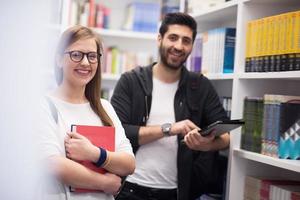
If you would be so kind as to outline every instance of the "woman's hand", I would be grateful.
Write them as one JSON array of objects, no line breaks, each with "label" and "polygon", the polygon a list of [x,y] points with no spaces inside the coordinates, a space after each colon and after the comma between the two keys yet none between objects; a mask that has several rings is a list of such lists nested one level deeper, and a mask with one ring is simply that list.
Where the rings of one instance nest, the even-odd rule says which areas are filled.
[{"label": "woman's hand", "polygon": [[100,152],[99,148],[95,146],[85,137],[75,132],[68,132],[64,142],[65,144],[65,148],[67,157],[73,160],[79,161],[88,160],[92,162],[96,162],[99,158]]},{"label": "woman's hand", "polygon": [[212,133],[207,136],[204,137],[200,135],[201,134],[197,131],[200,129],[196,128],[191,131],[184,137],[184,141],[189,148],[193,150],[204,151],[210,151],[212,148],[212,144],[215,138],[214,134]]},{"label": "woman's hand", "polygon": [[121,178],[118,176],[114,174],[108,172],[103,175],[106,176],[107,181],[106,179],[103,183],[104,183],[104,184],[102,188],[102,189],[104,192],[105,193],[115,195],[119,192],[121,185]]}]

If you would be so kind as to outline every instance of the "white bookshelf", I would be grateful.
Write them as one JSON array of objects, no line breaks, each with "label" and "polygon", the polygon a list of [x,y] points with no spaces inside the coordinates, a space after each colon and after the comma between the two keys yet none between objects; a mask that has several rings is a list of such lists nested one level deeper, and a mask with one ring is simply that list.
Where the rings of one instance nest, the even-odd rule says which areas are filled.
[{"label": "white bookshelf", "polygon": [[199,25],[198,28],[198,32],[202,33],[201,32],[209,30],[215,28],[227,26],[230,27],[236,27],[236,23],[237,9],[238,1],[234,0],[218,5],[209,9],[210,10],[199,12],[201,13],[195,13],[191,14],[195,19]]},{"label": "white bookshelf", "polygon": [[[237,31],[236,36],[236,44],[234,72],[232,82],[232,114],[231,118],[242,118],[243,112],[243,101],[246,96],[262,96],[267,93],[291,95],[300,95],[299,84],[300,86],[300,71],[278,72],[252,73],[245,73],[245,44],[246,26],[248,21],[291,11],[300,10],[300,5],[299,0],[289,0],[285,1],[275,0],[241,0],[229,2],[218,10],[214,10],[202,15],[213,15],[213,13],[224,14],[224,19],[231,19],[232,15],[228,14],[227,9],[232,10],[236,9],[235,16],[236,27]],[[243,199],[244,187],[244,180],[245,176],[250,175],[254,176],[286,178],[300,180],[300,161],[284,160],[263,155],[243,150],[240,149],[241,130],[237,130],[231,133],[231,138],[229,162],[226,200]],[[214,23],[218,26],[218,21]],[[199,27],[201,24],[199,20]]]}]

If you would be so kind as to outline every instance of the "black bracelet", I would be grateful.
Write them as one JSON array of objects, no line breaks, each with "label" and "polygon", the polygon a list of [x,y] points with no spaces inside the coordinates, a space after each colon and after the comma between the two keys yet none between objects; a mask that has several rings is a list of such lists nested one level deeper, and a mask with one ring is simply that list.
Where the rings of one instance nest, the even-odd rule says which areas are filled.
[{"label": "black bracelet", "polygon": [[98,161],[94,163],[95,166],[100,167],[103,165],[107,158],[107,151],[104,149],[100,147],[99,146],[100,154]]}]

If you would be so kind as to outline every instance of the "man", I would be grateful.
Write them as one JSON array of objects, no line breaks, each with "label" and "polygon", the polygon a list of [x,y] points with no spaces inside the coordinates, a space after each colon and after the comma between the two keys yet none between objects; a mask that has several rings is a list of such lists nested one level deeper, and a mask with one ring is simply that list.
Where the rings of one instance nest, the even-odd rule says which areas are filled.
[{"label": "man", "polygon": [[[215,121],[226,119],[226,114],[212,85],[204,76],[187,71],[184,64],[191,52],[196,35],[197,25],[192,17],[183,13],[171,13],[166,15],[159,30],[158,41],[160,60],[146,67],[139,67],[122,75],[116,87],[111,101],[125,129],[126,135],[130,140],[136,154],[136,169],[134,174],[127,177],[124,187],[117,199],[143,200],[147,199],[156,200],[193,200],[201,193],[206,191],[211,182],[216,156],[216,150],[223,149],[229,146],[229,137],[228,133],[216,138],[212,134],[208,137],[201,137],[197,130]],[[188,98],[192,97],[192,93],[200,91],[198,99]],[[191,80],[194,76],[198,77],[192,82]]]}]

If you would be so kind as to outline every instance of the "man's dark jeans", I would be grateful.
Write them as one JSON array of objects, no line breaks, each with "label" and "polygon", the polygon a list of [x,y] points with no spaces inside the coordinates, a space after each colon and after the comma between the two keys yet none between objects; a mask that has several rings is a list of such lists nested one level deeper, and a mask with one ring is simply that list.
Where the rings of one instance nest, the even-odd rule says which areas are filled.
[{"label": "man's dark jeans", "polygon": [[176,200],[177,198],[177,189],[163,189],[151,188],[142,186],[132,183],[126,181],[123,188],[122,189],[116,198],[116,200]]}]

